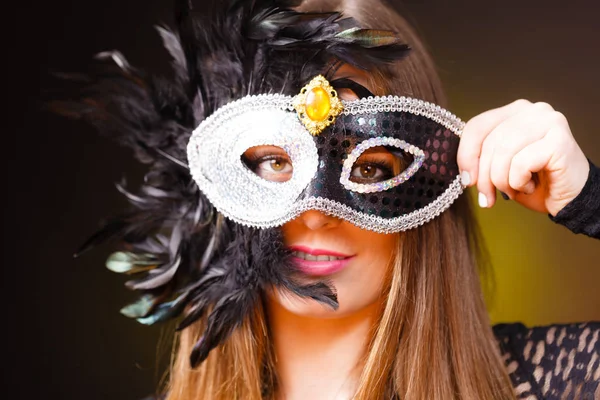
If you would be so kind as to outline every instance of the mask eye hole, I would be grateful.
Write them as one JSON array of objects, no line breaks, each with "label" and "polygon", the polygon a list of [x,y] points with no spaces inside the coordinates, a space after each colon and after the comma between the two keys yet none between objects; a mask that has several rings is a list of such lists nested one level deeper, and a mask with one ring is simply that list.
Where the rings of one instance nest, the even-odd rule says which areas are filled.
[{"label": "mask eye hole", "polygon": [[253,172],[260,177],[268,181],[277,182],[287,182],[292,178],[293,172],[293,167],[291,159],[284,149],[280,147],[269,145],[253,146],[246,150],[241,157],[242,162]]},{"label": "mask eye hole", "polygon": [[349,181],[360,184],[366,184],[384,181],[392,178],[398,175],[407,168],[414,161],[414,157],[398,148],[391,146],[377,146],[366,149],[353,164],[349,176]]},{"label": "mask eye hole", "polygon": [[402,140],[389,137],[378,137],[365,140],[356,146],[344,161],[340,178],[340,183],[348,190],[360,193],[370,193],[388,190],[403,183],[412,177],[422,165],[425,155],[421,149]]}]

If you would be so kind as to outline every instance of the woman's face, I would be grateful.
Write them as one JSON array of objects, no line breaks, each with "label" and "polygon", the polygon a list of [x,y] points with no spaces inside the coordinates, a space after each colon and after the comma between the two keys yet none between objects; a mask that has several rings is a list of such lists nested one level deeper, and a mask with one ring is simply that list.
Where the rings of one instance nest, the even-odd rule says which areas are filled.
[{"label": "woman's face", "polygon": [[[338,310],[334,310],[315,301],[302,298],[277,290],[270,295],[273,300],[292,313],[309,317],[326,318],[346,317],[378,304],[381,297],[385,277],[398,249],[398,234],[381,234],[359,228],[349,222],[322,213],[318,211],[310,210],[282,226],[285,244],[294,254],[293,259],[308,281],[325,279],[335,288],[340,306]],[[393,159],[387,152],[375,150],[365,156],[367,162],[353,171],[353,175],[358,179],[375,179],[383,173],[386,165],[391,169],[397,169]],[[284,158],[266,159],[256,167],[262,175],[272,180],[286,180],[293,168]],[[349,78],[369,89],[366,75],[362,72],[344,65],[337,72],[335,78]],[[345,100],[355,99],[356,95],[348,90],[341,90],[338,95]],[[253,159],[261,159],[254,154]]]}]

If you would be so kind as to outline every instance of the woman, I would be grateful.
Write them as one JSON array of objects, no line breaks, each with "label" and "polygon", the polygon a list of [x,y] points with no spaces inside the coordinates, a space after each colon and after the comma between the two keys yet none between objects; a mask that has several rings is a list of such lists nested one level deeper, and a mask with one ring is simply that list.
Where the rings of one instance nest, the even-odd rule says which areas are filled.
[{"label": "woman", "polygon": [[[149,273],[127,284],[144,295],[122,312],[147,324],[182,315],[177,351],[167,390],[166,399],[377,399],[382,398],[427,399],[591,398],[598,395],[598,325],[558,326],[529,330],[521,325],[490,327],[479,283],[477,230],[461,186],[477,186],[480,207],[492,207],[496,188],[513,200],[591,236],[598,236],[598,173],[573,140],[565,119],[546,104],[518,101],[476,117],[465,125],[439,108],[404,99],[370,98],[374,95],[409,96],[442,106],[446,102],[431,60],[405,21],[382,4],[303,2],[214,2],[201,17],[193,15],[185,0],[177,8],[177,32],[160,31],[176,65],[177,83],[151,80],[131,68],[118,53],[102,54],[101,58],[116,62],[81,92],[81,102],[61,105],[64,112],[89,119],[134,148],[139,159],[152,165],[140,193],[126,193],[136,209],[108,224],[82,251],[111,236],[124,240],[126,251],[115,253],[108,261],[109,268],[128,273]],[[596,207],[580,208],[586,202]]]}]

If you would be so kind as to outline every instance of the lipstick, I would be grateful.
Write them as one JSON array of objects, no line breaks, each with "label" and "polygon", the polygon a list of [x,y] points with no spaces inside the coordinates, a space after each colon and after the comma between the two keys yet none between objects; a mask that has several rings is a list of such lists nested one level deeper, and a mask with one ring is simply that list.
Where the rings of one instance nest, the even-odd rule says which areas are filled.
[{"label": "lipstick", "polygon": [[315,276],[324,276],[333,274],[342,270],[355,256],[324,249],[314,249],[302,246],[290,246],[289,248],[292,253],[292,260],[299,270],[308,275]]}]

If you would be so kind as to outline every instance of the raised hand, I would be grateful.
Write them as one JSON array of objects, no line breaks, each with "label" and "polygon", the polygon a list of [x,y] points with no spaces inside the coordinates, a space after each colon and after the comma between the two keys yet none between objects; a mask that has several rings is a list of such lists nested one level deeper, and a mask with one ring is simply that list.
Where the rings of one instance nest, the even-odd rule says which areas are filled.
[{"label": "raised hand", "polygon": [[458,152],[458,162],[464,185],[469,186],[476,185],[479,192],[479,203],[481,207],[492,207],[496,200],[496,189],[504,193],[510,198],[530,209],[555,215],[581,192],[589,174],[589,164],[584,154],[573,137],[567,120],[564,115],[556,111],[547,103],[532,103],[526,100],[518,100],[505,106],[487,111],[472,118],[464,128]]}]

